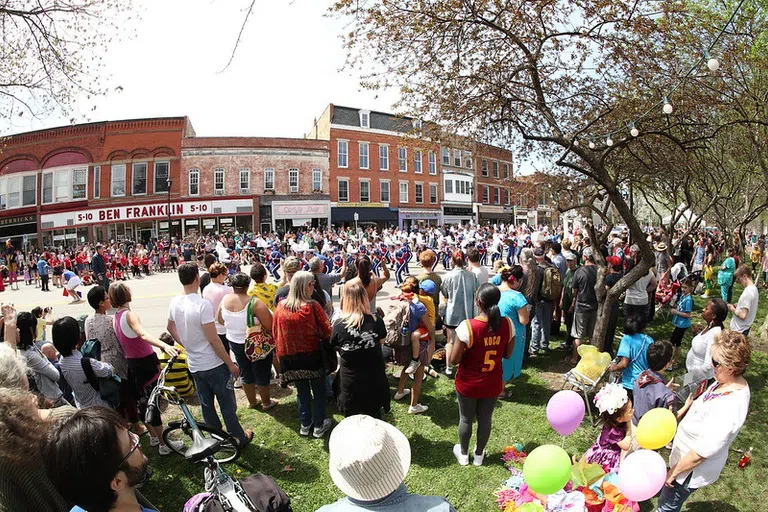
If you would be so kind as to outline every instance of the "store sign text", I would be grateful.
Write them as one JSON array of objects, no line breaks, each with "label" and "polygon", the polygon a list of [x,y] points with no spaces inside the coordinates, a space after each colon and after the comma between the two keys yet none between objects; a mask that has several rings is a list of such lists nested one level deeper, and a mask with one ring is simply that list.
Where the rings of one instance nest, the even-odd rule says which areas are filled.
[{"label": "store sign text", "polygon": [[[129,220],[148,218],[164,217],[169,215],[169,210],[168,205],[148,205],[146,206],[134,206],[111,208],[105,208],[77,213],[76,218],[77,223]],[[189,204],[188,209],[189,213],[204,212],[208,212],[209,209],[207,204]],[[185,214],[185,209],[183,204],[172,204],[170,207],[170,215],[181,215]]]}]

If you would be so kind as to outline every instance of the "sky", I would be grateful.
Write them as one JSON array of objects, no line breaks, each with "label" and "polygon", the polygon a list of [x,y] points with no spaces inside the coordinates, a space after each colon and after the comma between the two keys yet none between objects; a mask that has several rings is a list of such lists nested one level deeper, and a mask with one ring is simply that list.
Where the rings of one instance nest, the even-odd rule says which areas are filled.
[{"label": "sky", "polygon": [[[96,111],[89,112],[90,103],[83,101],[73,114],[87,114],[90,121],[185,115],[189,117],[198,136],[263,136],[302,137],[329,103],[390,112],[398,97],[397,90],[373,92],[360,88],[358,74],[344,69],[345,55],[340,36],[345,30],[345,21],[327,15],[328,0],[257,0],[232,63],[224,72],[250,0],[132,0],[142,19],[106,50],[108,90],[115,91],[98,100]],[[49,116],[41,120],[16,117],[0,125],[0,133],[9,134],[69,124],[68,117]],[[530,164],[524,164],[517,172],[530,173]]]}]

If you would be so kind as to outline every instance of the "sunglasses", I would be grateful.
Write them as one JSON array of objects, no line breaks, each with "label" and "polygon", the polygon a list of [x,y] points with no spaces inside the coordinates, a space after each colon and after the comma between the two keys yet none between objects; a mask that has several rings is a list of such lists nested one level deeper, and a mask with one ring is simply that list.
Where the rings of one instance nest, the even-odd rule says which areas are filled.
[{"label": "sunglasses", "polygon": [[123,466],[135,451],[139,448],[140,444],[140,439],[138,435],[130,431],[128,432],[131,442],[131,447],[126,455],[122,459],[118,465],[118,469],[122,468]]}]

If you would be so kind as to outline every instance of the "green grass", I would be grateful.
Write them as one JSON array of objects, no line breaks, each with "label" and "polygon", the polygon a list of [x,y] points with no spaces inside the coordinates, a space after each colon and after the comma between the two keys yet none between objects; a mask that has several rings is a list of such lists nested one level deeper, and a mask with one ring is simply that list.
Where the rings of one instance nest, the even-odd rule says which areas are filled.
[{"label": "green grass", "polygon": [[[511,401],[499,402],[493,420],[493,428],[484,467],[459,467],[450,451],[457,440],[458,411],[452,381],[445,378],[430,379],[425,383],[422,401],[430,410],[422,416],[407,415],[407,404],[393,401],[393,410],[385,419],[398,427],[411,441],[412,465],[405,482],[411,492],[444,496],[460,511],[490,511],[496,509],[493,493],[509,475],[500,460],[501,449],[514,441],[522,442],[527,452],[541,444],[563,442],[546,422],[545,404],[553,392],[547,382],[559,385],[561,381],[553,379],[553,372],[563,372],[562,353],[555,352],[527,363],[520,379],[513,382],[514,396]],[[294,510],[301,512],[313,511],[342,497],[329,477],[327,440],[301,438],[298,433],[299,420],[294,393],[289,389],[279,391],[281,404],[268,413],[241,408],[238,412],[243,425],[255,431],[254,441],[237,462],[226,466],[226,470],[240,478],[257,471],[272,475],[291,498]],[[768,392],[765,388],[768,365],[766,346],[759,344],[758,331],[768,311],[768,298],[761,292],[760,307],[753,331],[755,342],[752,361],[747,376],[752,392],[751,410],[745,426],[732,447],[743,449],[754,446],[752,463],[743,471],[736,466],[740,454],[732,452],[718,483],[693,493],[684,510],[699,512],[727,512],[761,510],[768,496],[765,474],[768,467],[768,454],[765,450],[768,428]],[[161,511],[179,511],[190,496],[202,491],[203,483],[202,469],[174,455],[161,457],[144,442],[144,447],[155,470],[152,478],[142,491]],[[586,420],[574,434],[565,439],[564,447],[571,454],[582,454],[599,434],[599,427],[592,428]],[[647,331],[655,339],[667,339],[673,330],[671,322],[657,318]],[[705,301],[696,296],[694,323],[701,321],[699,316]],[[328,410],[337,422],[343,419],[329,403]],[[683,361],[692,336],[689,331],[684,342]],[[652,504],[645,502],[642,511],[654,510]],[[202,417],[198,407],[192,407],[196,418]],[[740,289],[735,289],[734,302],[738,299]],[[668,451],[662,450],[662,454],[667,461]]]}]

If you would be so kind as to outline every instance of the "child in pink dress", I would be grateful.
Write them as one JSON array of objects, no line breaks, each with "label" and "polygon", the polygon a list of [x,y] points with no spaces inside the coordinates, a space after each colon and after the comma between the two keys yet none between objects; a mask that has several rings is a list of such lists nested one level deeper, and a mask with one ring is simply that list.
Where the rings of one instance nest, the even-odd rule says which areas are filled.
[{"label": "child in pink dress", "polygon": [[631,445],[631,421],[634,410],[626,390],[620,385],[612,383],[606,385],[595,397],[594,401],[600,413],[604,425],[598,438],[585,454],[588,463],[599,463],[607,473],[618,472],[622,456],[622,451],[627,452]]}]

